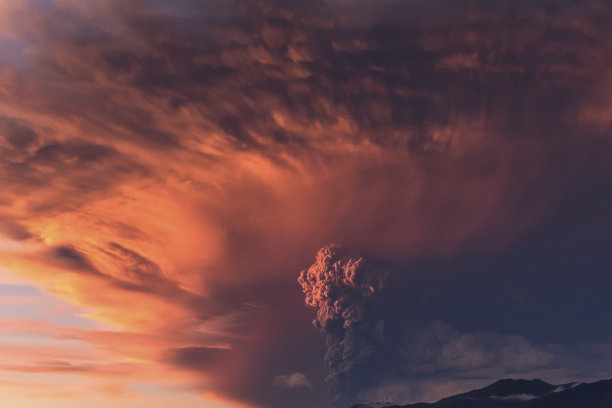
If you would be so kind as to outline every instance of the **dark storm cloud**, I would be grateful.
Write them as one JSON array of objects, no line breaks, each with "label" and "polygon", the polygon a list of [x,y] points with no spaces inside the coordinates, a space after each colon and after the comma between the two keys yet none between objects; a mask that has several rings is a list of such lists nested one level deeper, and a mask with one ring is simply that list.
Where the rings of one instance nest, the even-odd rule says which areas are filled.
[{"label": "dark storm cloud", "polygon": [[[248,6],[232,3],[211,24],[197,26],[198,38],[187,39],[186,34],[199,20],[184,18],[179,21],[156,18],[135,23],[131,28],[140,36],[147,37],[150,55],[133,61],[132,81],[139,81],[144,92],[180,93],[184,103],[195,105],[238,146],[260,148],[281,142],[313,145],[315,140],[304,139],[303,130],[314,120],[329,126],[344,116],[355,127],[343,137],[355,143],[364,140],[385,146],[411,149],[417,152],[444,147],[453,135],[435,135],[436,129],[455,126],[457,121],[479,120],[485,108],[490,122],[484,125],[489,133],[509,137],[552,137],[552,133],[565,134],[571,130],[573,115],[567,116],[581,97],[607,69],[606,51],[611,45],[603,39],[608,30],[599,7],[588,5],[578,9],[586,27],[576,26],[572,13],[578,10],[568,5],[555,8],[556,22],[550,21],[545,4],[524,5],[502,2],[495,7],[476,2],[454,7],[441,18],[436,16],[446,5],[394,5],[389,9],[401,15],[422,11],[431,19],[423,23],[413,16],[401,23],[386,16],[360,24],[334,20],[325,4],[318,3],[305,15],[294,12],[291,4],[252,3]],[[291,119],[299,131],[295,131],[274,117],[275,110]],[[241,33],[227,41],[220,32]],[[201,10],[217,10],[214,4],[206,4]]]},{"label": "dark storm cloud", "polygon": [[37,149],[30,161],[33,165],[40,164],[50,164],[54,166],[66,163],[75,164],[78,166],[103,161],[117,152],[106,146],[87,143],[78,141],[67,143],[53,143],[45,145]]},{"label": "dark storm cloud", "polygon": [[183,348],[175,349],[168,352],[168,356],[167,358],[170,363],[194,370],[205,370],[211,367],[217,367],[222,364],[228,351],[223,349],[204,347],[185,347]]},{"label": "dark storm cloud", "polygon": [[[580,132],[576,111],[588,91],[605,75],[609,63],[605,4],[594,1],[579,7],[568,3],[519,3],[504,1],[493,6],[483,2],[458,2],[449,8],[446,2],[390,3],[368,18],[349,6],[322,2],[301,6],[287,2],[210,2],[182,4],[171,11],[148,2],[109,3],[99,15],[113,24],[94,23],[89,15],[59,9],[62,19],[48,10],[38,15],[41,29],[15,28],[38,46],[32,56],[32,75],[57,75],[56,86],[44,85],[37,90],[56,100],[61,94],[65,101],[53,106],[37,106],[56,115],[75,117],[107,132],[110,124],[122,131],[116,136],[156,148],[172,149],[190,139],[174,117],[180,108],[195,111],[202,130],[220,132],[235,149],[254,149],[275,157],[288,151],[302,156],[305,150],[326,150],[324,146],[368,143],[420,153],[445,151],[462,143],[463,133],[482,134],[493,143],[496,138],[556,141]],[[73,87],[78,83],[92,85],[97,97],[89,98]],[[124,90],[126,103],[120,103],[105,84]],[[28,105],[15,88],[12,99]],[[165,117],[177,124],[173,128],[160,123]],[[117,25],[123,29],[121,37],[112,31]],[[143,106],[144,101],[155,101],[154,106]],[[163,110],[158,116],[150,108]]]},{"label": "dark storm cloud", "polygon": [[[550,138],[574,131],[576,115],[572,114],[583,96],[607,70],[610,44],[606,39],[605,4],[594,1],[584,5],[502,2],[494,6],[481,2],[459,2],[452,7],[439,0],[430,4],[419,2],[391,4],[376,17],[350,19],[328,14],[336,9],[333,2],[298,7],[289,3],[242,2],[206,2],[191,6],[194,10],[183,15],[168,15],[162,6],[141,12],[145,3],[112,3],[106,17],[121,25],[127,34],[120,38],[99,24],[59,24],[54,15],[44,16],[46,35],[55,40],[34,56],[41,69],[54,71],[61,81],[73,81],[77,72],[85,76],[79,80],[100,85],[106,82],[135,89],[142,97],[159,99],[170,113],[179,107],[194,107],[210,129],[218,129],[238,148],[277,150],[276,144],[294,146],[289,149],[299,153],[305,144],[314,149],[321,140],[305,134],[314,121],[329,127],[342,118],[354,126],[343,135],[327,135],[327,139],[341,137],[353,143],[367,141],[379,145],[422,152],[445,148],[453,139],[452,128],[471,119],[480,123],[493,136]],[[106,118],[143,138],[139,143],[161,143],[170,147],[183,138],[173,130],[161,130],[152,114],[141,107],[103,103],[110,95],[100,87],[98,99],[84,102],[87,111],[95,106],[98,118]],[[81,107],[72,103],[58,107],[58,114],[84,115]],[[54,52],[59,48],[73,53],[60,59]],[[341,10],[349,15],[357,13],[348,5]],[[31,33],[38,41],[47,42],[38,32]],[[393,15],[405,15],[405,21],[397,21]],[[279,117],[289,117],[292,124],[282,122]],[[579,13],[581,24],[576,24],[575,13]],[[97,29],[103,33],[87,35]]]},{"label": "dark storm cloud", "polygon": [[53,249],[48,256],[55,260],[70,270],[74,270],[88,273],[99,274],[99,273],[82,253],[69,246],[58,246]]},{"label": "dark storm cloud", "polygon": [[25,124],[15,120],[0,118],[0,133],[13,148],[18,149],[26,149],[35,142],[38,138],[37,134]]}]

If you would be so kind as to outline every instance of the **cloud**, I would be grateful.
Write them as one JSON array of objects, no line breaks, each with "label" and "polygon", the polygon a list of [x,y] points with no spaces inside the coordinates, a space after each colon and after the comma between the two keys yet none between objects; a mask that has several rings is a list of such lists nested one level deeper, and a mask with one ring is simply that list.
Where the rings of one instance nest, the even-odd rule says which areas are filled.
[{"label": "cloud", "polygon": [[38,139],[36,133],[25,124],[17,120],[8,118],[0,118],[0,133],[14,149],[26,149]]},{"label": "cloud", "polygon": [[442,372],[455,371],[475,371],[482,368],[498,370],[502,373],[515,372],[528,372],[539,367],[544,367],[552,363],[555,358],[553,353],[535,347],[526,340],[520,336],[503,336],[487,333],[460,333],[447,323],[439,321],[434,321],[427,327],[407,335],[409,339],[405,344],[403,354],[407,361],[408,370],[417,373],[421,372],[431,374],[437,370]]},{"label": "cloud", "polygon": [[185,347],[173,350],[169,354],[169,361],[173,364],[178,365],[196,370],[202,370],[223,362],[224,355],[228,354],[228,350],[220,348],[204,347]]},{"label": "cloud", "polygon": [[312,389],[312,385],[306,376],[306,375],[300,372],[295,372],[290,374],[285,375],[281,375],[274,378],[273,383],[274,387],[279,387],[292,389],[295,388],[305,388]]},{"label": "cloud", "polygon": [[298,281],[306,297],[306,304],[317,309],[317,318],[312,322],[324,335],[327,347],[325,362],[330,371],[330,375],[326,379],[330,386],[331,392],[338,403],[346,403],[345,398],[350,398],[350,393],[357,390],[352,378],[368,376],[368,363],[377,358],[378,348],[384,339],[383,331],[384,323],[376,313],[375,304],[383,288],[385,272],[378,269],[373,265],[368,265],[364,258],[353,256],[339,248],[327,246],[319,250],[314,264],[301,272]]},{"label": "cloud", "polygon": [[[309,393],[299,400],[269,386],[270,379],[299,367],[318,390],[326,373],[319,363],[323,349],[295,281],[295,272],[312,263],[312,254],[331,241],[351,251],[326,247],[312,267],[305,269],[301,283],[330,346],[327,359],[334,381],[349,395],[357,372],[380,373],[384,364],[393,368],[382,381],[391,387],[406,376],[405,369],[391,364],[403,348],[385,343],[419,331],[435,320],[447,321],[457,329],[444,329],[443,359],[412,362],[422,373],[445,369],[470,371],[510,362],[500,350],[518,350],[541,362],[543,349],[534,345],[551,341],[539,326],[546,320],[549,336],[587,342],[603,338],[610,307],[606,302],[610,260],[604,249],[610,226],[611,143],[609,136],[610,9],[605,0],[572,1],[434,1],[336,2],[182,0],[170,5],[155,1],[62,1],[0,1],[0,235],[0,264],[50,294],[68,301],[105,329],[95,332],[53,331],[55,337],[91,343],[113,355],[147,361],[158,379],[167,380],[166,370],[197,391],[256,406],[310,408],[330,405],[324,393]],[[415,262],[385,279],[372,259],[393,263]],[[568,333],[552,308],[584,329]],[[64,361],[61,350],[43,361]],[[591,297],[577,295],[577,280]],[[554,279],[558,292],[545,295]],[[495,309],[495,319],[478,311]],[[558,364],[581,366],[570,358]]]}]

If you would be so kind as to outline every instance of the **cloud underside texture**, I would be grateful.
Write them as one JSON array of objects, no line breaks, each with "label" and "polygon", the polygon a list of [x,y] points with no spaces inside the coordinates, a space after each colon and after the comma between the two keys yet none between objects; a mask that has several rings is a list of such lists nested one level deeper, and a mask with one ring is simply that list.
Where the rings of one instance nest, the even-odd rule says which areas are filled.
[{"label": "cloud underside texture", "polygon": [[[360,383],[348,376],[342,398],[432,398],[499,374],[540,372],[557,378],[606,372],[587,358],[608,355],[609,303],[604,295],[611,261],[604,242],[611,222],[612,34],[612,10],[607,1],[418,1],[402,2],[180,1],[170,4],[154,1],[0,1],[0,265],[87,312],[88,317],[135,336],[143,346],[136,348],[110,335],[70,334],[128,359],[136,358],[186,373],[190,388],[260,407],[329,406],[324,378],[347,362],[330,363],[338,337],[327,331],[322,342],[295,277],[331,242],[383,263],[389,273],[379,303],[364,292],[351,292],[349,297],[369,300],[355,310],[367,324],[350,328],[359,342],[366,331],[379,346],[370,354],[347,348],[370,373],[383,373],[370,389],[355,389]],[[309,301],[322,328],[321,304]],[[516,349],[529,359],[509,360]],[[568,325],[580,322],[581,330],[569,332]],[[381,367],[369,365],[376,354]]]}]

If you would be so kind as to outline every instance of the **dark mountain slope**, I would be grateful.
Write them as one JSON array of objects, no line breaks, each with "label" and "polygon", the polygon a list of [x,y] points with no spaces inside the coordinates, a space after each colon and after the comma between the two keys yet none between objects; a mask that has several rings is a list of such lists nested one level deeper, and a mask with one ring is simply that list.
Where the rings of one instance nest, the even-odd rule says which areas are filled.
[{"label": "dark mountain slope", "polygon": [[603,380],[593,383],[579,385],[561,392],[549,394],[539,398],[521,403],[517,408],[612,408],[612,379],[610,380]]},{"label": "dark mountain slope", "polygon": [[[394,405],[386,408],[612,408],[612,380],[604,380],[587,384],[574,383],[559,385],[553,385],[540,380],[518,380],[504,379],[496,382],[486,387],[446,398],[434,403],[420,403],[401,406]],[[352,408],[368,408],[368,404],[362,404]]]}]

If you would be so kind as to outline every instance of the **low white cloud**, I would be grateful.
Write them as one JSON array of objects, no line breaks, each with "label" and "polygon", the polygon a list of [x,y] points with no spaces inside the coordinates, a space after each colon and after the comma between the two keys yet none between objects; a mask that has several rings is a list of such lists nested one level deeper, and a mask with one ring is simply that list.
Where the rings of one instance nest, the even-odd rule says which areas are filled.
[{"label": "low white cloud", "polygon": [[273,384],[275,387],[292,389],[297,388],[305,388],[312,389],[312,385],[306,376],[306,375],[300,372],[296,372],[289,374],[285,375],[281,375],[274,378]]},{"label": "low white cloud", "polygon": [[525,401],[533,399],[538,397],[536,395],[526,394],[512,394],[514,395],[502,396],[492,396],[489,398],[495,400],[508,401]]},{"label": "low white cloud", "polygon": [[530,372],[536,369],[546,367],[555,361],[557,355],[549,350],[531,343],[524,337],[516,335],[500,335],[486,332],[470,333],[463,333],[456,330],[448,323],[440,321],[434,321],[428,326],[411,334],[404,345],[403,355],[414,373],[425,374],[453,371],[459,372],[468,371],[493,374],[493,376],[502,376],[512,373]]}]

